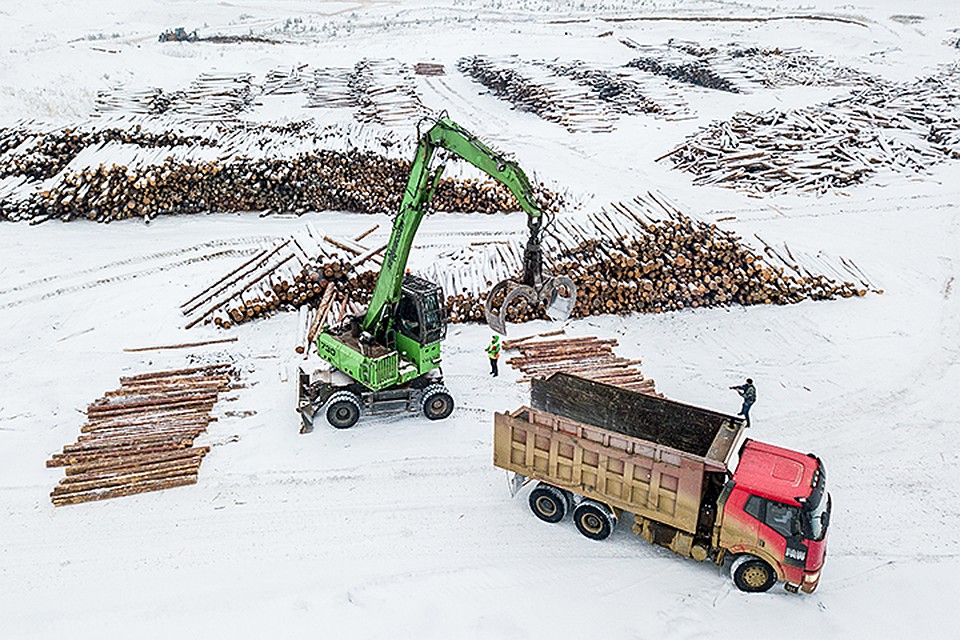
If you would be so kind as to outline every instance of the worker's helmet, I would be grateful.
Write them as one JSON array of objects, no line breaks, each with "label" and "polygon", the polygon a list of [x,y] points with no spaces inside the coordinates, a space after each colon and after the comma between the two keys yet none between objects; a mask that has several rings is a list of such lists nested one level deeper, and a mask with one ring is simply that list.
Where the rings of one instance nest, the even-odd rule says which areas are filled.
[{"label": "worker's helmet", "polygon": [[499,336],[495,334],[492,338],[492,342],[496,343],[499,342]]},{"label": "worker's helmet", "polygon": [[752,384],[753,382],[753,380],[751,378],[747,378],[746,380],[747,384]]}]

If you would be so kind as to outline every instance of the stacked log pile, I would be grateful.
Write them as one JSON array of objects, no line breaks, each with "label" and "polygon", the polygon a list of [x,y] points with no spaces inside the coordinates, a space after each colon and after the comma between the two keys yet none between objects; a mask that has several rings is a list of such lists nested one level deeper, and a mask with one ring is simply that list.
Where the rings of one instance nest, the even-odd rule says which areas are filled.
[{"label": "stacked log pile", "polygon": [[193,145],[210,147],[217,143],[209,137],[200,135],[187,135],[173,131],[151,132],[137,125],[129,129],[116,128],[94,129],[67,128],[45,131],[26,126],[0,129],[0,177],[13,176],[22,176],[30,180],[46,180],[61,172],[83,149],[112,142],[138,146],[147,149],[170,148]]},{"label": "stacked log pile", "polygon": [[304,73],[309,66],[305,64],[289,68],[281,68],[269,70],[264,78],[263,87],[263,93],[266,95],[289,95],[306,92],[307,80],[308,74]]},{"label": "stacked log pile", "polygon": [[[580,220],[564,218],[547,228],[544,254],[549,272],[571,276],[578,288],[578,298],[572,314],[575,318],[607,313],[658,312],[725,305],[790,304],[806,299],[821,300],[865,295],[873,286],[853,263],[841,259],[836,265],[812,259],[785,247],[776,248],[763,242],[763,253],[754,251],[735,234],[688,217],[663,198],[651,194],[626,202],[615,203]],[[445,292],[452,322],[484,321],[483,302],[490,287],[505,277],[518,277],[522,252],[520,243],[496,244],[465,248],[443,257],[423,272],[424,277],[440,283]],[[508,311],[508,319],[519,323],[539,316],[541,310],[519,307]]]},{"label": "stacked log pile", "polygon": [[[226,159],[203,160],[189,157],[176,158],[159,144],[179,144],[209,147],[212,143],[206,139],[177,138],[172,134],[149,136],[125,136],[123,144],[159,145],[154,149],[146,149],[144,157],[129,164],[102,165],[62,171],[42,191],[19,189],[27,195],[0,199],[0,219],[17,220],[69,219],[80,218],[107,222],[126,218],[207,212],[338,210],[365,213],[391,213],[397,210],[410,170],[410,162],[356,149],[343,151],[319,150],[278,158],[253,158],[228,154]],[[516,200],[508,190],[493,180],[444,178],[439,184],[432,206],[437,210],[491,213],[518,210]],[[58,171],[84,143],[97,144],[99,137],[67,134],[62,141],[38,142],[43,153],[20,154],[15,150],[0,156],[0,177],[22,178],[21,187],[33,179]],[[556,207],[557,196],[545,191],[539,196],[546,206]],[[286,130],[272,135],[290,135]]]},{"label": "stacked log pile", "polygon": [[457,69],[488,89],[497,97],[508,102],[517,110],[532,113],[545,120],[559,124],[571,131],[612,131],[611,119],[616,119],[615,112],[607,108],[606,103],[596,97],[594,90],[584,71],[578,83],[551,71],[545,64],[517,59],[503,60],[494,60],[482,55],[475,55],[459,59]]},{"label": "stacked log pile", "polygon": [[108,392],[87,407],[87,419],[76,442],[63,447],[62,452],[53,455],[45,464],[49,467],[65,467],[65,476],[50,494],[54,506],[60,506],[149,492],[197,483],[199,465],[210,448],[206,446],[195,446],[194,442],[216,418],[210,413],[221,394],[230,389],[234,373],[230,364],[215,364],[183,369],[152,372],[121,378],[120,388]]},{"label": "stacked log pile", "polygon": [[683,63],[674,63],[662,61],[654,57],[645,56],[636,58],[628,62],[626,66],[634,68],[657,75],[664,76],[685,83],[716,90],[734,93],[740,93],[739,89],[732,81],[719,75],[704,62],[699,60]]},{"label": "stacked log pile", "polygon": [[733,44],[705,47],[696,42],[670,39],[665,45],[641,45],[629,39],[622,39],[621,43],[644,54],[627,65],[653,74],[668,77],[681,83],[717,90],[738,93],[745,91],[751,86],[774,87],[805,85],[831,86],[844,85],[867,85],[875,81],[870,76],[798,48],[765,48]]},{"label": "stacked log pile", "polygon": [[617,356],[613,350],[619,343],[614,339],[603,340],[596,337],[564,338],[549,340],[537,340],[531,337],[505,342],[503,347],[508,350],[518,350],[520,354],[506,360],[508,364],[526,375],[517,382],[527,382],[535,378],[546,378],[557,372],[565,372],[595,381],[618,386],[647,394],[656,395],[655,380],[646,379],[637,367],[639,360],[630,360]]},{"label": "stacked log pile", "polygon": [[[853,262],[841,258],[836,262],[759,240],[763,250],[754,252],[739,236],[716,226],[691,219],[660,196],[649,194],[594,213],[581,220],[563,219],[548,227],[544,253],[548,272],[570,276],[579,289],[572,317],[639,312],[651,313],[725,305],[790,304],[806,299],[821,300],[859,296],[877,290]],[[205,321],[225,328],[284,309],[300,309],[298,352],[308,351],[320,326],[340,324],[344,319],[363,312],[374,288],[379,256],[384,247],[359,244],[370,232],[352,240],[332,238],[313,229],[312,240],[283,241],[255,256],[183,305],[190,327]],[[522,266],[522,242],[505,240],[479,243],[444,255],[417,274],[442,286],[451,323],[484,321],[484,302],[492,285],[506,278],[517,278]],[[520,323],[543,316],[543,309],[520,304],[508,310],[507,320]]]},{"label": "stacked log pile", "polygon": [[621,74],[608,70],[592,68],[580,61],[568,63],[544,62],[543,64],[558,76],[569,78],[592,91],[595,98],[605,103],[612,112],[629,115],[646,114],[664,114],[665,108],[647,95],[647,91],[642,84]]},{"label": "stacked log pile", "polygon": [[775,110],[759,114],[740,112],[727,121],[714,122],[692,136],[682,145],[658,159],[670,158],[676,168],[695,174],[694,184],[715,184],[751,192],[797,191],[819,193],[860,183],[881,170],[918,173],[945,159],[960,157],[959,118],[954,109],[960,97],[960,75],[954,66],[936,76],[909,84],[879,84],[822,105],[786,111]]},{"label": "stacked log pile", "polygon": [[[335,317],[348,314],[350,300],[355,305],[366,303],[373,288],[373,274],[369,271],[380,264],[380,256],[386,245],[371,248],[359,243],[374,231],[374,227],[355,239],[329,237],[308,223],[302,233],[276,241],[204,289],[180,306],[187,321],[185,329],[208,323],[225,328],[270,315],[279,310],[318,308],[325,310],[312,315],[318,325],[328,324],[327,315],[332,312]],[[298,343],[298,351],[303,353],[303,345],[313,341],[304,336]]]},{"label": "stacked log pile", "polygon": [[[415,122],[428,114],[420,100],[414,78],[414,69],[394,59],[374,60],[364,58],[352,68],[328,68],[315,70],[312,83],[308,88],[308,107],[323,108],[349,108],[354,110],[354,116],[360,123],[373,123],[387,125],[396,124],[409,126],[409,122]],[[444,72],[441,64],[439,71]]]},{"label": "stacked log pile", "polygon": [[94,107],[94,115],[102,115],[120,113],[130,113],[157,116],[165,115],[195,122],[219,122],[236,120],[239,115],[253,108],[261,90],[254,82],[254,76],[248,73],[232,74],[204,73],[197,77],[186,89],[169,91],[156,87],[128,89],[122,87],[98,92]]},{"label": "stacked log pile", "polygon": [[439,76],[446,75],[445,69],[443,64],[435,63],[419,62],[414,65],[414,72],[416,75],[435,76]]}]

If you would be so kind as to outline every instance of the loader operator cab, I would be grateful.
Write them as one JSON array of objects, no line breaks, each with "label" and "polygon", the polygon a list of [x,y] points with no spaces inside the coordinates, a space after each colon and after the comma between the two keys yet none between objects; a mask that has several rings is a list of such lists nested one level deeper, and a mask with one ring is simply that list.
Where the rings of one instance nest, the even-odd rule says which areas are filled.
[{"label": "loader operator cab", "polygon": [[404,277],[401,292],[401,297],[396,309],[394,328],[398,333],[411,339],[421,345],[425,345],[440,341],[445,337],[447,320],[442,291],[438,285],[421,278],[409,274]]}]

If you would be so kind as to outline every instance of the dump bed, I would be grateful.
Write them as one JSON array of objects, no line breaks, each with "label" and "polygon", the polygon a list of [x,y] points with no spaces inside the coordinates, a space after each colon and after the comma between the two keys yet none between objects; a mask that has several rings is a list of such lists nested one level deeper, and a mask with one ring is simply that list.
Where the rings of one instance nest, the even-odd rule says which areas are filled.
[{"label": "dump bed", "polygon": [[534,407],[523,407],[511,413],[495,415],[494,465],[533,478],[691,533],[695,533],[706,472],[722,472],[745,423],[740,419],[568,375],[556,374],[544,381],[534,381],[532,396]]}]

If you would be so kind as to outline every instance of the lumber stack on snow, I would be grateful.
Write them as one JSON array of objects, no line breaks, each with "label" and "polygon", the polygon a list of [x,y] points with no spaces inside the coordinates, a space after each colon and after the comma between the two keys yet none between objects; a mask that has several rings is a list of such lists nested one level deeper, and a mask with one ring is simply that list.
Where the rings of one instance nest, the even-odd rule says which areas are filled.
[{"label": "lumber stack on snow", "polygon": [[443,75],[442,65],[412,67],[395,59],[371,59],[363,58],[351,68],[324,68],[314,70],[312,83],[307,87],[308,101],[306,106],[316,108],[345,108],[354,110],[354,117],[362,123],[407,125],[428,115],[428,109],[421,103],[414,78],[414,74]]},{"label": "lumber stack on snow", "polygon": [[732,43],[722,45],[704,46],[696,42],[672,39],[661,45],[640,44],[625,37],[621,43],[641,54],[626,65],[649,74],[665,77],[678,84],[734,93],[746,92],[757,87],[778,87],[804,85],[832,86],[845,85],[870,85],[877,79],[799,48],[763,48],[755,46],[744,46]]},{"label": "lumber stack on snow", "polygon": [[879,83],[821,105],[785,111],[775,110],[757,114],[742,112],[735,114],[730,120],[714,122],[690,137],[680,146],[658,159],[669,159],[677,169],[694,173],[694,184],[726,186],[754,193],[793,191],[819,193],[860,183],[882,170],[913,174],[924,172],[935,164],[960,157],[960,120],[954,107],[960,100],[960,72],[955,64],[932,77],[908,84]]},{"label": "lumber stack on snow", "polygon": [[[106,222],[128,218],[152,218],[159,215],[238,211],[295,212],[334,210],[368,213],[393,213],[398,209],[411,167],[410,161],[355,148],[316,149],[338,132],[318,131],[304,122],[280,124],[234,124],[199,129],[204,135],[187,135],[171,129],[151,132],[135,127],[129,129],[92,127],[82,130],[67,129],[50,132],[28,125],[0,130],[0,179],[20,180],[0,201],[0,219],[27,221],[86,219]],[[431,206],[438,210],[489,213],[519,210],[511,192],[492,179],[442,178]],[[560,197],[542,188],[538,195],[544,206],[555,207]],[[287,148],[278,153],[272,152],[283,141]]]},{"label": "lumber stack on snow", "polygon": [[[544,254],[549,272],[572,277],[579,290],[573,314],[574,318],[607,313],[664,312],[690,307],[707,307],[728,305],[788,304],[807,299],[817,300],[861,296],[874,288],[856,266],[846,261],[819,262],[791,253],[788,247],[773,247],[761,241],[763,250],[755,250],[738,236],[717,226],[693,220],[660,195],[648,194],[630,201],[618,202],[582,218],[560,217],[546,233]],[[507,277],[517,277],[521,270],[522,248],[518,243],[492,243],[451,252],[425,270],[423,276],[443,286],[452,322],[484,321],[483,302],[492,285]],[[543,311],[521,304],[508,310],[508,321],[523,322],[540,316]]]},{"label": "lumber stack on snow", "polygon": [[656,395],[655,380],[646,379],[637,367],[639,360],[631,360],[617,356],[613,350],[619,343],[614,339],[603,340],[596,337],[560,338],[549,340],[537,339],[538,335],[505,342],[503,347],[508,350],[519,350],[519,355],[507,359],[508,364],[527,375],[518,382],[527,382],[535,378],[546,378],[556,372],[565,372],[598,382],[614,385],[644,393]]},{"label": "lumber stack on snow", "polygon": [[318,328],[350,313],[354,307],[366,302],[373,287],[373,269],[379,266],[385,245],[371,247],[361,243],[378,227],[373,227],[354,239],[331,237],[308,223],[302,232],[285,239],[278,239],[183,303],[180,308],[187,320],[185,329],[208,323],[224,328],[270,315],[278,310],[303,308],[317,310],[309,312],[312,319],[298,342],[297,351],[303,353],[312,340]]},{"label": "lumber stack on snow", "polygon": [[493,59],[480,54],[459,59],[457,66],[460,71],[518,110],[532,113],[545,120],[556,123],[573,132],[605,132],[613,130],[613,124],[621,115],[643,113],[659,114],[665,111],[664,106],[647,96],[643,88],[618,70],[596,68],[579,61],[564,63],[553,61],[523,60],[517,58]]},{"label": "lumber stack on snow", "polygon": [[210,448],[206,446],[195,446],[194,442],[216,418],[212,416],[212,409],[222,393],[230,389],[234,374],[231,364],[213,364],[189,368],[153,372],[120,378],[120,388],[108,392],[87,407],[87,419],[76,442],[64,446],[62,452],[54,454],[45,464],[49,467],[65,467],[65,476],[49,495],[56,507],[159,490],[196,483],[200,464]]}]

